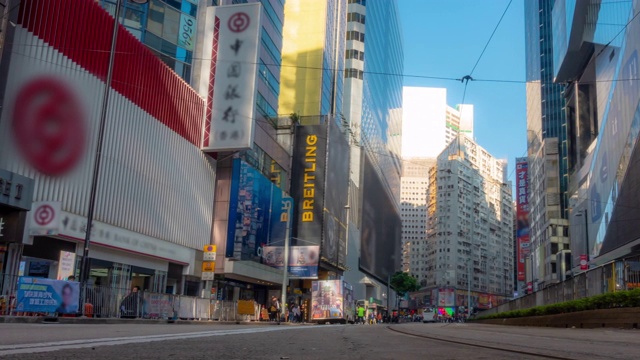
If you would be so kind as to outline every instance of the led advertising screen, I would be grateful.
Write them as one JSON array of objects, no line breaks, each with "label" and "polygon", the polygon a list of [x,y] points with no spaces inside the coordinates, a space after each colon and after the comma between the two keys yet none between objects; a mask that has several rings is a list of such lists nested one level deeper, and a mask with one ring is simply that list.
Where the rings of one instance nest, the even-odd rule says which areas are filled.
[{"label": "led advertising screen", "polygon": [[386,282],[388,277],[400,269],[401,227],[402,229],[401,219],[393,200],[375,170],[369,157],[365,155],[365,164],[363,180],[363,193],[367,194],[363,199],[362,207],[360,268],[380,280]]},{"label": "led advertising screen", "polygon": [[528,185],[528,165],[527,158],[516,158],[516,190],[517,194],[516,198],[517,206],[516,212],[517,220],[516,237],[517,235],[517,281],[526,281],[525,266],[525,259],[529,256],[530,252],[529,224]]},{"label": "led advertising screen", "polygon": [[287,198],[281,189],[276,186],[266,177],[257,170],[240,159],[234,159],[233,163],[227,239],[226,257],[242,260],[250,260],[261,262],[260,249],[270,244],[282,246],[284,242],[287,222],[282,220],[283,207],[284,202]]}]

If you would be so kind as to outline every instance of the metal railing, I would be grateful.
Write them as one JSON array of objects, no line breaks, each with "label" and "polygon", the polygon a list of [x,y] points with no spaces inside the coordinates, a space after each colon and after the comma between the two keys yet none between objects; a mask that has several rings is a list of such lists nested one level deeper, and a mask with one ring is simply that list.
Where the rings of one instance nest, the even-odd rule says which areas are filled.
[{"label": "metal railing", "polygon": [[[246,321],[255,321],[264,320],[261,316],[261,307],[258,303],[254,303],[254,315],[238,315],[238,303],[234,301],[222,301],[190,296],[167,294],[144,291],[135,292],[130,289],[123,289],[104,286],[89,285],[86,289],[80,288],[80,294],[86,294],[83,304],[79,305],[77,313],[69,314],[18,311],[17,286],[13,286],[10,291],[0,295],[0,315],[21,316],[60,316],[64,317],[81,316],[96,318],[118,318],[174,320],[178,319],[191,320]],[[4,280],[14,284],[18,283],[19,276],[5,276]]]},{"label": "metal railing", "polygon": [[601,294],[640,287],[640,259],[627,259],[620,261],[612,262],[586,271],[562,282],[554,284],[540,290],[487,310],[482,311],[480,315],[490,315],[508,311],[519,310],[545,305],[549,305],[572,300],[576,300]]}]

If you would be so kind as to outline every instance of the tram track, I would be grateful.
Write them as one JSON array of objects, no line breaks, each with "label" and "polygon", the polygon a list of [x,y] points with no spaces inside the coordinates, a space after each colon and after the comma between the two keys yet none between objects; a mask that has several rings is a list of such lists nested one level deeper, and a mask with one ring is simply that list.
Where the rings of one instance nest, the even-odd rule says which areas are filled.
[{"label": "tram track", "polygon": [[580,360],[578,359],[561,356],[538,353],[529,351],[505,348],[489,345],[481,344],[459,340],[447,339],[444,338],[414,333],[397,329],[392,326],[385,327],[390,331],[407,336],[417,337],[440,342],[459,345],[503,352],[518,355],[524,355],[543,359],[566,360]]}]

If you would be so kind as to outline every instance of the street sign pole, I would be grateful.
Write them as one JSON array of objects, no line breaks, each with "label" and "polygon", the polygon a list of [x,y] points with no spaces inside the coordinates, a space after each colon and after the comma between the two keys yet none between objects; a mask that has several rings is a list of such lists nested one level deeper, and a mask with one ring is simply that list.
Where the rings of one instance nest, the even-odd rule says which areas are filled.
[{"label": "street sign pole", "polygon": [[286,227],[285,231],[284,258],[283,275],[281,295],[281,302],[280,306],[282,313],[278,315],[279,319],[285,314],[288,280],[289,252],[290,250],[290,231],[292,215],[293,204],[292,199],[288,200],[283,200],[283,206],[285,202],[288,204],[287,212]]}]

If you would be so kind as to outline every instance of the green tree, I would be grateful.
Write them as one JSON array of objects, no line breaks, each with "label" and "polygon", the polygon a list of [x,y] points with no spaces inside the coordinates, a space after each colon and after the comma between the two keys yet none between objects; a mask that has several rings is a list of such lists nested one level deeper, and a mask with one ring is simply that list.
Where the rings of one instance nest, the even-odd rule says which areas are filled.
[{"label": "green tree", "polygon": [[419,290],[420,288],[416,279],[408,274],[404,272],[396,272],[391,278],[391,285],[395,290],[399,296],[404,296],[406,293]]}]

